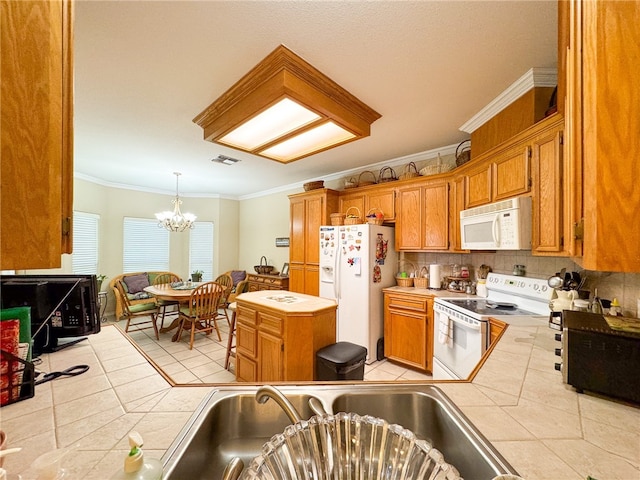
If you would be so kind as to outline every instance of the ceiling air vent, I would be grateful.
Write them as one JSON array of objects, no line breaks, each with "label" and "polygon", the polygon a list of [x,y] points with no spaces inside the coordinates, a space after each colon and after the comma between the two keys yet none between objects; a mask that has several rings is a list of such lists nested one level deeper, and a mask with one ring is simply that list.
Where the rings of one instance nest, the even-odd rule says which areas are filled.
[{"label": "ceiling air vent", "polygon": [[240,161],[241,160],[233,158],[223,155],[218,155],[217,157],[212,159],[211,161],[217,163],[219,163],[227,165],[232,165]]}]

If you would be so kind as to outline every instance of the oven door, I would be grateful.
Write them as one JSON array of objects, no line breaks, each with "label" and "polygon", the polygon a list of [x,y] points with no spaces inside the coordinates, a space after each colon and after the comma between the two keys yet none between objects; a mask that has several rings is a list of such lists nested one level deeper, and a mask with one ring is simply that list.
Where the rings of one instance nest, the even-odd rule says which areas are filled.
[{"label": "oven door", "polygon": [[[436,307],[434,311],[434,359],[433,380],[465,379],[469,376],[480,360],[487,348],[487,322],[467,317],[463,319],[457,318],[442,311],[438,311]],[[452,329],[453,343],[451,347],[445,343],[441,343],[439,338],[440,322],[451,322]]]}]

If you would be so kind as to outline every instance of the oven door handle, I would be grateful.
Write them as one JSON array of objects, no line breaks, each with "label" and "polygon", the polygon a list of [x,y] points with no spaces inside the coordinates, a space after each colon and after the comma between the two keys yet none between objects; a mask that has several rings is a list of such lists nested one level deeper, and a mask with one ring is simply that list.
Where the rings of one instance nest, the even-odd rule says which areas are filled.
[{"label": "oven door handle", "polygon": [[[447,313],[441,312],[437,312],[441,315],[448,316],[448,317],[452,322],[457,323],[463,327],[468,329],[471,330],[481,331],[482,327],[481,323],[479,322],[475,322],[472,324],[470,324],[466,322],[465,321],[446,314]],[[438,323],[440,321],[439,317],[438,319]]]}]

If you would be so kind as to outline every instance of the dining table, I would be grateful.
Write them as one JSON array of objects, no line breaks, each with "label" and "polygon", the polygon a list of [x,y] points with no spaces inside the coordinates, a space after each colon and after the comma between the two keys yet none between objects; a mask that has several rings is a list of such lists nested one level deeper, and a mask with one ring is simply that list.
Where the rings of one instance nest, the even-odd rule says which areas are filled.
[{"label": "dining table", "polygon": [[[187,304],[194,289],[204,282],[180,282],[182,285],[161,284],[144,287],[144,291],[156,298],[167,301],[176,301],[182,304]],[[160,328],[159,333],[166,333],[178,328],[181,322],[178,316],[166,327]],[[177,330],[172,339],[174,342],[178,340],[177,335],[178,335]]]}]

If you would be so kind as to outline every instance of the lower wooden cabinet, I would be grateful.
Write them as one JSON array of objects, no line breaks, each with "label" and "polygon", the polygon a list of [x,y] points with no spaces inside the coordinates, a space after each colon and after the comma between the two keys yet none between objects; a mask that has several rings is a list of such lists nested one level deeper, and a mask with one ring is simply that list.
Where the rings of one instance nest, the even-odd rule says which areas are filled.
[{"label": "lower wooden cabinet", "polygon": [[433,297],[427,295],[401,292],[392,290],[384,290],[384,352],[386,357],[391,360],[430,373],[432,370],[433,348]]},{"label": "lower wooden cabinet", "polygon": [[248,291],[273,290],[289,290],[289,278],[275,275],[248,274],[247,280],[249,285]]},{"label": "lower wooden cabinet", "polygon": [[336,342],[336,302],[286,291],[282,294],[300,296],[304,301],[291,304],[279,304],[276,300],[266,299],[265,292],[258,291],[245,293],[237,299],[236,354],[236,379],[240,382],[313,381],[315,373],[315,355],[318,350]]},{"label": "lower wooden cabinet", "polygon": [[505,322],[492,318],[489,319],[490,335],[490,344],[488,345],[493,345],[500,336],[507,326]]}]

